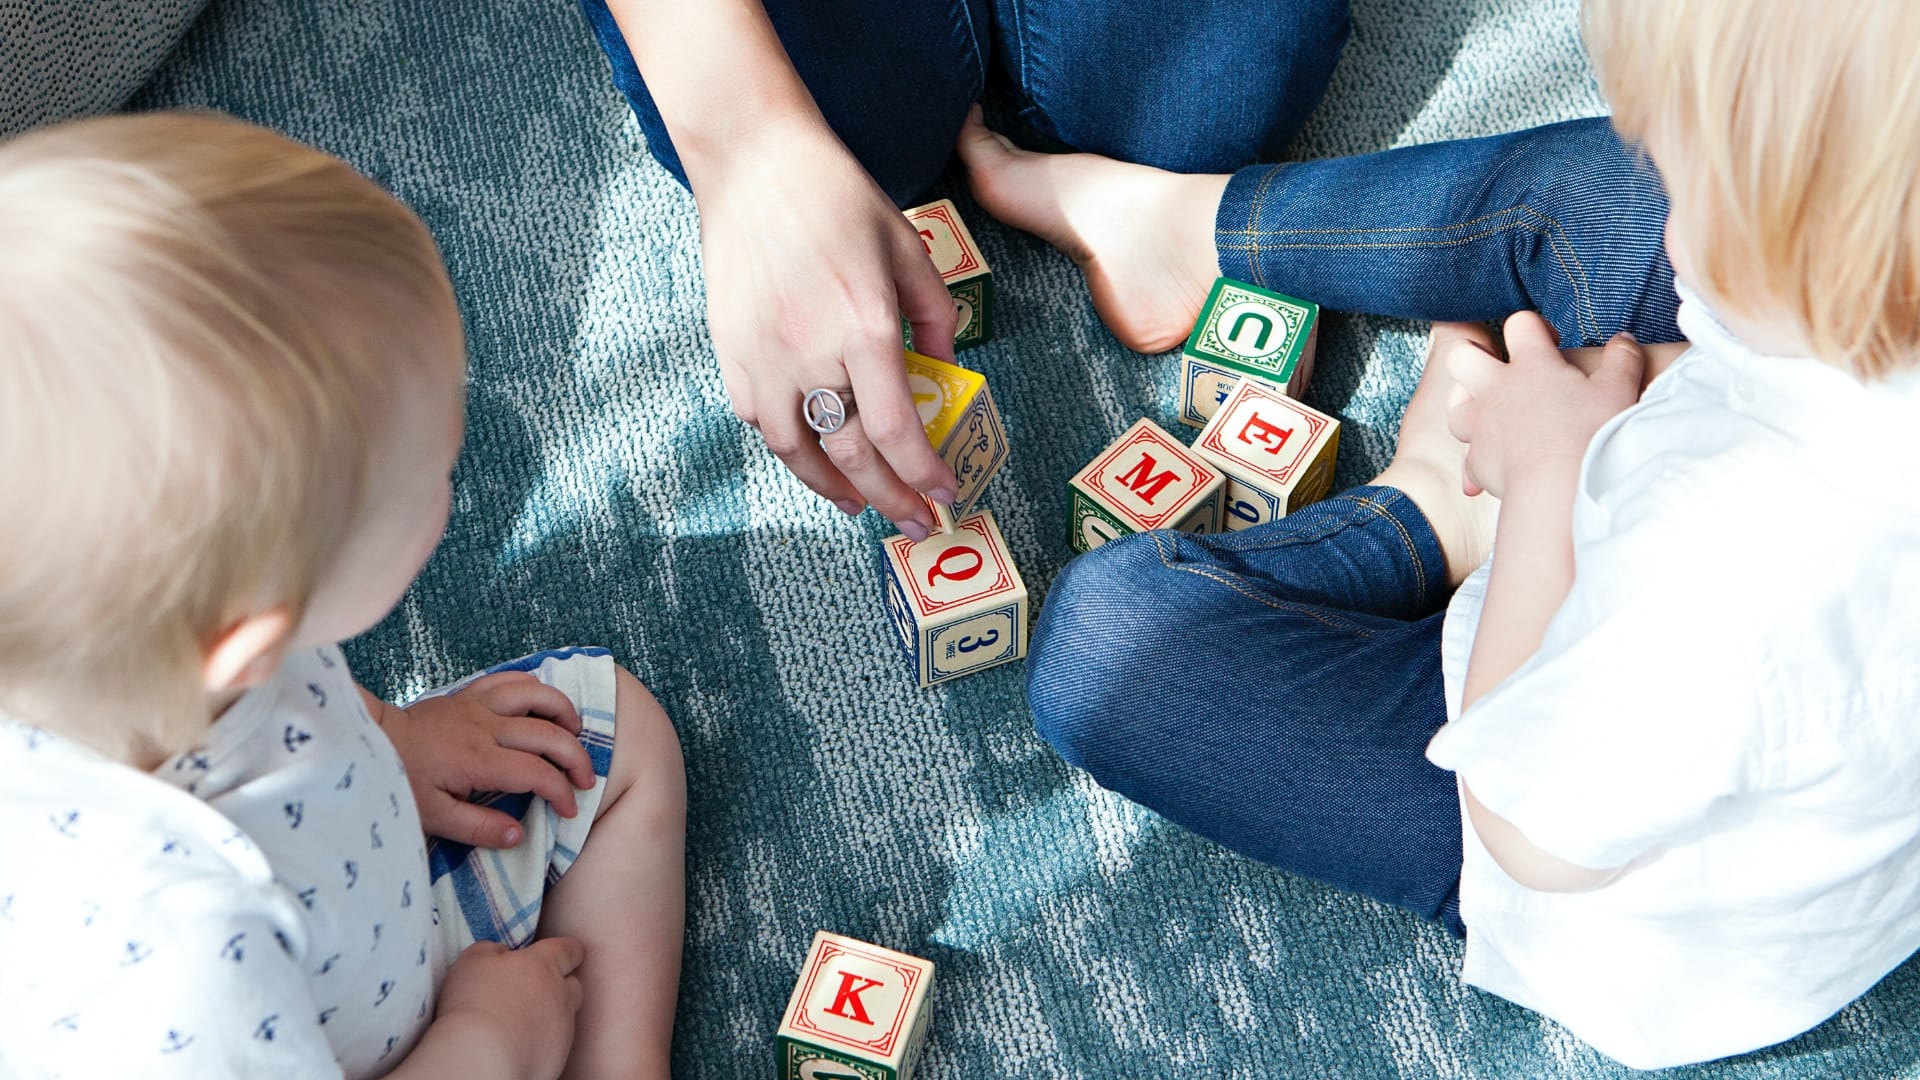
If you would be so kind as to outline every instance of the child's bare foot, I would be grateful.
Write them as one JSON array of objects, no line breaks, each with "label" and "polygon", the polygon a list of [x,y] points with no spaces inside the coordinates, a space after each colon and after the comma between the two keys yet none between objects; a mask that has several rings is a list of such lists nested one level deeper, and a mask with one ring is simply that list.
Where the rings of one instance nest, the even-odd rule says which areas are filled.
[{"label": "child's bare foot", "polygon": [[983,125],[977,105],[961,134],[957,149],[968,171],[974,198],[998,220],[1039,236],[1072,258],[1083,270],[1096,309],[1117,340],[1138,352],[1157,353],[1176,347],[1187,337],[1219,269],[1214,245],[1215,213],[1229,177],[1222,175],[1184,175],[1121,162],[1092,154],[1041,154],[1021,150]]},{"label": "child's bare foot", "polygon": [[1447,425],[1448,398],[1454,386],[1445,363],[1436,359],[1450,343],[1466,340],[1493,349],[1489,330],[1477,324],[1434,323],[1429,344],[1426,367],[1404,415],[1393,460],[1374,482],[1401,490],[1420,508],[1439,540],[1448,565],[1450,583],[1457,586],[1487,558],[1493,540],[1499,504],[1491,495],[1466,496],[1462,482],[1467,446],[1453,437]]}]

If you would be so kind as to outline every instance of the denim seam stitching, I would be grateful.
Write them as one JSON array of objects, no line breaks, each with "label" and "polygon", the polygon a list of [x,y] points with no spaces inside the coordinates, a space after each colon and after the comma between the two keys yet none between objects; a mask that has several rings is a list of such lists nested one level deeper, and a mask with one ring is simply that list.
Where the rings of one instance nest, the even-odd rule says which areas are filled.
[{"label": "denim seam stitching", "polygon": [[1371,638],[1374,634],[1370,629],[1329,617],[1314,608],[1268,597],[1246,586],[1237,576],[1215,571],[1209,567],[1196,566],[1170,560],[1162,536],[1149,532],[1159,558],[1167,569],[1189,573],[1209,579],[1269,608],[1305,616],[1334,630]]},{"label": "denim seam stitching", "polygon": [[963,29],[971,40],[972,48],[967,51],[972,79],[973,97],[976,101],[985,93],[986,65],[983,61],[983,54],[987,46],[982,40],[973,18],[968,0],[951,0],[951,8],[956,9],[959,17],[954,20],[956,32]]},{"label": "denim seam stitching", "polygon": [[1249,211],[1247,233],[1256,237],[1249,259],[1249,265],[1253,272],[1254,284],[1266,287],[1266,282],[1259,258],[1259,244],[1255,227],[1261,219],[1274,177],[1281,171],[1281,166],[1275,166],[1267,171],[1255,191],[1253,201]]},{"label": "denim seam stitching", "polygon": [[1415,570],[1422,606],[1428,601],[1430,588],[1424,563],[1408,529],[1383,503],[1367,496],[1355,496],[1354,503],[1365,507],[1390,523],[1400,537]]},{"label": "denim seam stitching", "polygon": [[[1592,303],[1590,282],[1565,236],[1565,227],[1554,218],[1526,204],[1518,204],[1495,213],[1446,226],[1399,227],[1366,229],[1334,229],[1216,230],[1216,247],[1221,250],[1247,252],[1257,272],[1262,250],[1354,250],[1462,246],[1520,227],[1548,239],[1550,255],[1573,288],[1576,300],[1576,317],[1582,321],[1582,330],[1591,340],[1599,337],[1597,314]],[[1445,239],[1367,243],[1298,243],[1262,244],[1262,238],[1269,236],[1308,236],[1377,235],[1401,233],[1448,233],[1518,214],[1518,218],[1482,232]],[[1235,244],[1223,238],[1244,236],[1247,243]]]}]

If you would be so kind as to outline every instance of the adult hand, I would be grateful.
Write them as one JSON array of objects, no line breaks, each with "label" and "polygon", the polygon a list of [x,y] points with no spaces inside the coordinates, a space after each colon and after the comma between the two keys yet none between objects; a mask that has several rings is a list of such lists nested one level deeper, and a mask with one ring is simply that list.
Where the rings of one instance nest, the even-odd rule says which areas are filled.
[{"label": "adult hand", "polygon": [[[828,128],[818,119],[786,117],[767,121],[736,141],[720,167],[690,174],[701,211],[702,243],[712,339],[734,412],[760,430],[769,448],[807,485],[851,516],[870,503],[916,540],[931,531],[931,514],[916,492],[950,503],[957,484],[953,474],[929,444],[909,389],[904,364],[899,318],[906,317],[919,351],[951,361],[955,308],[915,231]],[[851,390],[855,405],[843,428],[822,438],[804,423],[801,400],[811,389]]]},{"label": "adult hand", "polygon": [[440,991],[434,1027],[447,1024],[464,1036],[495,1047],[504,1076],[557,1078],[566,1066],[575,1034],[575,1020],[584,996],[577,970],[585,958],[585,946],[577,939],[556,937],[537,940],[516,951],[494,941],[477,942],[464,950],[448,972]]},{"label": "adult hand", "polygon": [[1510,360],[1505,363],[1477,343],[1461,340],[1449,345],[1444,360],[1456,382],[1447,418],[1451,434],[1469,446],[1463,485],[1470,495],[1486,491],[1503,498],[1516,479],[1537,471],[1561,471],[1576,468],[1598,428],[1638,399],[1646,360],[1642,346],[1627,333],[1614,336],[1589,374],[1561,353],[1552,327],[1539,315],[1525,311],[1506,320],[1505,338]]},{"label": "adult hand", "polygon": [[576,789],[590,789],[596,781],[591,759],[577,738],[582,724],[569,697],[526,672],[502,672],[481,677],[455,693],[429,698],[404,709],[384,704],[374,714],[403,761],[421,818],[426,834],[477,846],[512,847],[521,840],[520,823],[510,815],[466,801],[474,794],[484,792],[532,792],[547,801],[564,818],[577,814]]}]

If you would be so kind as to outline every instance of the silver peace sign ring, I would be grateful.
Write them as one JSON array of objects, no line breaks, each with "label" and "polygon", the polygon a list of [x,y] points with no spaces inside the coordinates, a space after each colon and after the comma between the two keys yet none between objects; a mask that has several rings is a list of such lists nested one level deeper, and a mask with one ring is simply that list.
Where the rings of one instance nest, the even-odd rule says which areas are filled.
[{"label": "silver peace sign ring", "polygon": [[803,399],[803,417],[808,427],[821,435],[829,435],[841,429],[855,410],[852,392],[824,388],[816,388],[808,392]]}]

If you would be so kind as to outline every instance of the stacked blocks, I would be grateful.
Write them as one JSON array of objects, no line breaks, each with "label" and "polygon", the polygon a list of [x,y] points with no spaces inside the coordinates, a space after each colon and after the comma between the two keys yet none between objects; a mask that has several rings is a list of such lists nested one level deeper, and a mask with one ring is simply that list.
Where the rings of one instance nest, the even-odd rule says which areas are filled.
[{"label": "stacked blocks", "polygon": [[936,533],[918,544],[902,534],[884,540],[884,583],[889,614],[918,683],[923,688],[1025,656],[1027,643],[1028,593],[991,511],[982,511],[958,522],[952,533]]},{"label": "stacked blocks", "polygon": [[983,255],[959,215],[951,199],[941,200],[905,211],[906,216],[918,232],[923,245],[954,300],[957,317],[954,344],[957,350],[986,342],[991,336],[993,299],[992,276]]},{"label": "stacked blocks", "polygon": [[1069,544],[1075,552],[1085,552],[1121,535],[1167,527],[1200,534],[1219,530],[1224,476],[1149,419],[1139,420],[1069,481]]},{"label": "stacked blocks", "polygon": [[906,355],[906,370],[910,390],[930,444],[954,472],[958,482],[954,504],[946,507],[927,499],[938,532],[948,532],[975,507],[989,480],[1007,459],[1009,448],[1005,430],[983,376],[975,372],[909,351]]},{"label": "stacked blocks", "polygon": [[1190,427],[1203,428],[1237,384],[1249,377],[1264,381],[1296,397],[1303,392],[1311,373],[1319,310],[1316,304],[1226,278],[1217,279],[1183,351],[1180,378],[1179,420]]},{"label": "stacked blocks", "polygon": [[1225,475],[1223,525],[1232,531],[1277,519],[1326,495],[1331,487],[1339,437],[1338,421],[1254,379],[1244,379],[1218,409],[1193,445],[1194,452]]},{"label": "stacked blocks", "polygon": [[776,1042],[780,1080],[911,1080],[930,1016],[929,1000],[935,969],[933,962],[820,930],[816,934],[777,1033]]}]

